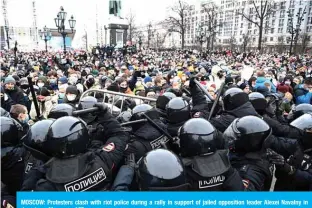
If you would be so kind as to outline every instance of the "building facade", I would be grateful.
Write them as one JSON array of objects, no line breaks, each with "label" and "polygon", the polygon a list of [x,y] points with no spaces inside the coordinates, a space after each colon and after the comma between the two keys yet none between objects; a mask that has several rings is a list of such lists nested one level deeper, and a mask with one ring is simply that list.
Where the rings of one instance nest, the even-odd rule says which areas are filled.
[{"label": "building facade", "polygon": [[[302,0],[276,0],[271,2],[273,10],[264,20],[264,25],[262,43],[263,48],[267,51],[278,51],[280,49],[285,52],[285,47],[290,45],[290,39],[291,35],[288,31],[289,23],[289,19],[293,18],[293,25],[295,26],[298,19],[297,14],[301,15],[304,11],[303,20],[300,27],[301,31],[299,36],[298,45],[304,44],[308,47],[311,47],[310,39],[312,32],[312,1]],[[239,50],[244,43],[244,39],[248,38],[247,48],[256,48],[258,44],[259,31],[259,27],[249,21],[240,14],[243,13],[247,15],[252,21],[258,21],[256,14],[256,10],[253,1],[243,0],[239,0],[235,1],[231,0],[222,0],[220,5],[219,22],[223,22],[223,26],[219,28],[216,39],[216,42],[222,46],[228,48],[234,45],[234,48]],[[260,7],[260,0],[255,1],[257,7]],[[292,13],[294,17],[288,17],[288,12]]]}]

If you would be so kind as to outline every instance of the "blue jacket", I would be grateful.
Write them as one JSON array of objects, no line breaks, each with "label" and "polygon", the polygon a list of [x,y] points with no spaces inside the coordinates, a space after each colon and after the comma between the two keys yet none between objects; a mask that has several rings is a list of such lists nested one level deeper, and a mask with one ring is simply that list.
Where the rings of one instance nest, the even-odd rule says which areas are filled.
[{"label": "blue jacket", "polygon": [[304,103],[311,104],[312,100],[312,93],[305,89],[304,90],[303,84],[299,84],[301,85],[297,85],[294,90],[294,93],[296,104],[297,105]]},{"label": "blue jacket", "polygon": [[258,77],[255,84],[255,89],[256,89],[260,86],[266,86],[264,85],[266,81],[267,82],[270,83],[271,87],[271,91],[272,93],[276,93],[276,86],[274,86],[274,85],[271,81],[264,77]]}]

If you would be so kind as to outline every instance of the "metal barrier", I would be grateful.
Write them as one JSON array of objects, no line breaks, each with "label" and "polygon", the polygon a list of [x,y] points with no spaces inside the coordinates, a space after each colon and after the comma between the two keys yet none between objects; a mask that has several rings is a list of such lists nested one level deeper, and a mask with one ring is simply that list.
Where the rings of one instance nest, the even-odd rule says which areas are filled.
[{"label": "metal barrier", "polygon": [[[136,105],[142,104],[143,103],[150,104],[150,102],[156,102],[156,98],[151,98],[133,95],[126,94],[118,92],[110,91],[102,89],[91,89],[86,91],[81,95],[80,100],[85,97],[87,96],[91,96],[101,98],[99,99],[103,98],[102,102],[107,104],[110,109],[112,114],[113,114],[114,111],[115,116],[118,112],[121,113],[124,106],[125,100],[125,99],[129,99],[135,101]],[[121,104],[119,108],[115,106],[120,100]]]}]

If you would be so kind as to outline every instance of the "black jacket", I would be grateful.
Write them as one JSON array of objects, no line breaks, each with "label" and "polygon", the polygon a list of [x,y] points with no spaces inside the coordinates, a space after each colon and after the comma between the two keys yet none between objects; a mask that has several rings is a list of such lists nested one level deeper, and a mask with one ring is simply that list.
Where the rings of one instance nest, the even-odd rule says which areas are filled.
[{"label": "black jacket", "polygon": [[302,132],[300,130],[290,126],[286,124],[282,124],[278,121],[272,118],[265,114],[264,116],[263,114],[263,119],[272,129],[272,134],[278,137],[298,138],[299,138],[302,136]]},{"label": "black jacket", "polygon": [[16,102],[11,99],[9,95],[8,94],[8,98],[5,102],[4,98],[3,101],[1,98],[1,100],[0,104],[1,102],[1,107],[7,111],[8,112],[10,112],[11,106],[16,104]]},{"label": "black jacket", "polygon": [[23,92],[19,87],[15,86],[14,89],[15,90],[9,90],[5,89],[5,93],[9,95],[13,101],[17,104],[20,104],[26,106],[28,105],[26,104]]},{"label": "black jacket", "polygon": [[24,158],[26,154],[25,148],[21,147],[3,147],[5,148],[1,148],[1,169],[2,167],[1,174],[1,181],[7,186],[7,190],[10,195],[14,196],[16,195],[16,191],[19,191],[22,185],[23,180],[24,168]]},{"label": "black jacket", "polygon": [[[227,128],[236,118],[240,118],[248,115],[259,116],[258,114],[250,102],[248,102],[243,105],[237,108],[230,111],[225,111],[221,113],[222,114],[214,118],[211,118],[210,122],[215,128],[221,132],[224,132]],[[207,119],[209,114],[210,109],[209,109],[207,100],[206,99],[202,91],[196,86],[190,88],[191,90],[192,97],[194,108],[193,106],[192,112],[192,116],[195,117],[201,117]]]},{"label": "black jacket", "polygon": [[235,153],[231,153],[230,156],[230,160],[232,165],[239,173],[241,177],[242,178],[246,189],[252,191],[263,191],[267,189],[265,185],[267,181],[271,182],[273,171],[273,167],[265,157],[264,153],[257,152],[253,152],[251,153],[241,154]]}]

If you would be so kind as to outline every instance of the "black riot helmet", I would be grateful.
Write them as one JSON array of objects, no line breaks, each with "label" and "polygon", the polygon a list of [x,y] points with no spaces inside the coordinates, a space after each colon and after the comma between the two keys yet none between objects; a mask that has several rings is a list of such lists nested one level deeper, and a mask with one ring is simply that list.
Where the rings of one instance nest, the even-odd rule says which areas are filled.
[{"label": "black riot helmet", "polygon": [[13,118],[5,117],[0,117],[0,121],[1,141],[1,148],[18,145],[17,144],[19,143],[18,131],[18,127],[16,124],[16,123]]},{"label": "black riot helmet", "polygon": [[88,109],[94,107],[94,104],[98,103],[97,99],[95,97],[89,96],[85,96],[87,97],[83,97],[80,101],[78,107],[79,110],[86,109]]},{"label": "black riot helmet", "polygon": [[165,93],[157,98],[156,103],[156,109],[163,115],[165,115],[166,110],[166,106],[170,100],[176,97],[177,96],[173,93],[169,92],[165,92]]},{"label": "black riot helmet", "polygon": [[257,112],[261,115],[263,115],[265,112],[267,105],[267,101],[263,94],[262,94],[258,92],[253,92],[248,95],[250,101]]},{"label": "black riot helmet", "polygon": [[300,104],[296,106],[295,107],[293,110],[293,118],[294,120],[298,118],[306,113],[312,113],[312,105],[310,104],[306,104],[306,103],[304,104]]},{"label": "black riot helmet", "polygon": [[84,122],[78,118],[70,116],[66,116],[61,118],[60,118],[53,122],[48,131],[47,140],[47,144],[49,148],[48,154],[52,155],[54,157],[61,158],[65,158],[78,155],[79,153],[83,153],[87,150],[87,146],[89,142],[89,137],[88,130]]},{"label": "black riot helmet", "polygon": [[72,116],[74,111],[75,111],[75,108],[71,105],[64,103],[60,104],[58,104],[53,107],[50,111],[48,117],[49,118],[57,119],[62,117],[65,116]]},{"label": "black riot helmet", "polygon": [[264,121],[258,117],[254,116],[246,116],[244,117],[235,119],[223,134],[224,138],[228,143],[230,150],[234,152],[243,153],[259,151],[262,149],[263,142],[271,135],[271,129],[269,125]]},{"label": "black riot helmet", "polygon": [[0,111],[1,115],[0,116],[2,117],[6,117],[10,118],[11,117],[9,112],[4,109],[1,107],[0,106]]},{"label": "black riot helmet", "polygon": [[125,111],[121,113],[116,117],[118,118],[116,118],[119,123],[124,123],[130,121],[130,120],[132,116],[131,112],[127,111]]},{"label": "black riot helmet", "polygon": [[178,134],[180,141],[181,157],[190,157],[195,156],[212,153],[216,151],[218,147],[220,147],[221,140],[218,140],[217,132],[210,122],[204,119],[200,118],[194,118],[189,120],[179,129]]},{"label": "black riot helmet", "polygon": [[132,110],[132,114],[131,119],[132,121],[140,119],[142,119],[141,115],[143,114],[141,113],[144,113],[152,109],[152,106],[151,106],[147,104],[142,104],[135,106]]},{"label": "black riot helmet", "polygon": [[225,110],[227,111],[235,109],[241,106],[249,101],[249,99],[248,94],[244,92],[239,88],[233,87],[235,88],[231,88],[225,91],[223,99],[224,107]]},{"label": "black riot helmet", "polygon": [[137,181],[141,190],[155,190],[153,191],[160,190],[164,191],[175,190],[187,190],[188,186],[187,186],[184,167],[180,159],[175,154],[170,151],[162,149],[157,149],[149,152],[143,157],[138,161],[138,168],[136,173]]},{"label": "black riot helmet", "polygon": [[167,118],[169,123],[176,124],[181,123],[187,121],[190,117],[190,107],[189,103],[186,102],[188,101],[182,100],[184,99],[180,97],[176,97],[169,101],[166,107]]},{"label": "black riot helmet", "polygon": [[37,122],[33,125],[31,127],[23,138],[23,144],[26,149],[31,152],[31,153],[36,159],[44,161],[50,160],[48,159],[51,158],[50,151],[50,145],[47,139],[48,132],[55,119],[47,119],[45,120],[41,120]]},{"label": "black riot helmet", "polygon": [[302,146],[305,149],[303,150],[312,149],[312,115],[311,113],[307,113],[303,115],[291,122],[290,125],[294,127],[303,131],[304,133],[304,134],[300,139]]}]

